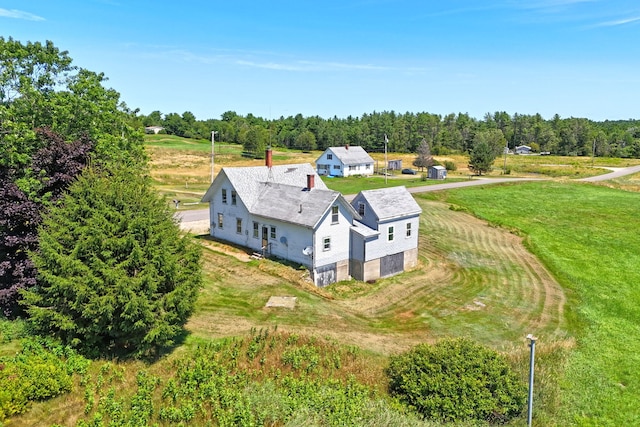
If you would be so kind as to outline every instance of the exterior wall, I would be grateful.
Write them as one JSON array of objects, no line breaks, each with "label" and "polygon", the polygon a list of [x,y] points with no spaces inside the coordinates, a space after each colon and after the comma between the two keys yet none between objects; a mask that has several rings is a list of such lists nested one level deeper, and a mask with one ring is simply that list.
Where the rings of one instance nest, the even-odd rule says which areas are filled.
[{"label": "exterior wall", "polygon": [[404,256],[404,269],[405,271],[410,270],[418,266],[418,249],[416,246],[416,248],[405,251]]},{"label": "exterior wall", "polygon": [[[219,185],[210,203],[210,235],[219,239],[225,240],[239,245],[251,247],[256,250],[257,248],[250,246],[247,232],[246,232],[249,220],[249,212],[242,202],[240,198],[236,196],[236,204],[232,204],[232,186],[228,180],[224,179]],[[242,220],[242,228],[240,233],[237,232],[236,225],[237,218]],[[218,222],[218,214],[222,214],[224,227],[220,228]],[[227,202],[223,204],[222,195],[222,189],[225,189],[227,194]]]},{"label": "exterior wall", "polygon": [[[262,249],[263,227],[267,227],[267,241],[268,247],[267,254],[291,261],[303,265],[308,268],[312,268],[312,255],[303,255],[303,250],[307,247],[313,247],[313,230],[300,226],[255,215],[253,215],[247,226],[250,243],[244,246]],[[253,226],[253,222],[258,222],[258,238],[254,237]],[[275,227],[275,239],[271,234],[272,227]]]},{"label": "exterior wall", "polygon": [[[368,261],[386,256],[387,255],[394,254],[417,248],[418,238],[419,216],[415,216],[382,223],[378,226],[380,233],[379,238],[366,243],[365,261]],[[394,226],[394,240],[388,241],[388,227]],[[407,223],[411,223],[411,236],[406,238],[406,231]]]},{"label": "exterior wall", "polygon": [[378,219],[373,210],[366,201],[366,200],[360,193],[352,200],[352,205],[358,213],[359,207],[359,203],[365,203],[364,215],[361,214],[361,222],[370,228],[374,230],[378,230]]},{"label": "exterior wall", "polygon": [[380,278],[380,258],[363,263],[363,275],[364,276],[363,281],[374,280]]},{"label": "exterior wall", "polygon": [[[316,160],[316,171],[319,175],[323,175],[344,176],[344,168],[342,163],[334,153],[328,149]],[[332,157],[330,160],[328,156]]]},{"label": "exterior wall", "polygon": [[373,163],[363,163],[365,164],[347,165],[343,165],[343,176],[348,177],[346,176],[363,175],[372,175],[374,170]]},{"label": "exterior wall", "polygon": [[[338,223],[332,223],[332,214],[330,209],[321,220],[315,230],[315,238],[313,251],[314,257],[314,266],[322,266],[328,264],[344,261],[349,259],[350,251],[350,230],[352,223],[352,218],[346,207],[338,203],[339,208],[338,215]],[[330,247],[327,251],[324,247],[324,238],[330,238]]]}]

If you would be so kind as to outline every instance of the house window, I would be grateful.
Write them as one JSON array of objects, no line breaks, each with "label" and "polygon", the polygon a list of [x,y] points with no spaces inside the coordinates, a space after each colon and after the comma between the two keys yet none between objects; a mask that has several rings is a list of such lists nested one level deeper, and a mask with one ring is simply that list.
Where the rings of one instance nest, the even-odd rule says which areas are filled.
[{"label": "house window", "polygon": [[339,165],[333,165],[333,169],[340,170],[341,168],[341,166]]},{"label": "house window", "polygon": [[365,167],[366,170],[369,170],[371,166],[370,164],[366,164]]},{"label": "house window", "polygon": [[272,239],[276,239],[276,228],[275,226],[271,226],[270,229],[270,238]]},{"label": "house window", "polygon": [[231,193],[231,203],[232,205],[236,205],[237,201],[237,195],[236,191],[232,190]]},{"label": "house window", "polygon": [[324,237],[323,240],[323,250],[325,251],[329,251],[331,248],[331,238],[329,237]]},{"label": "house window", "polygon": [[218,222],[217,227],[221,229],[223,229],[223,215],[222,213],[218,213]]},{"label": "house window", "polygon": [[364,216],[365,214],[365,204],[363,202],[359,202],[358,205],[358,213],[360,216]]},{"label": "house window", "polygon": [[337,224],[339,221],[339,207],[337,206],[332,206],[332,224]]},{"label": "house window", "polygon": [[349,167],[349,171],[353,171],[357,170],[357,166],[353,165],[350,165]]},{"label": "house window", "polygon": [[236,232],[239,234],[243,233],[242,232],[242,220],[241,218],[237,218],[236,221]]},{"label": "house window", "polygon": [[227,191],[226,189],[222,189],[221,192],[222,198],[222,202],[223,204],[227,204]]},{"label": "house window", "polygon": [[333,158],[332,154],[327,154],[327,160],[332,160]]},{"label": "house window", "polygon": [[253,236],[254,238],[258,238],[259,236],[259,226],[258,222],[253,222]]},{"label": "house window", "polygon": [[388,241],[393,241],[394,239],[394,228],[393,226],[389,226],[388,231]]},{"label": "house window", "polygon": [[411,227],[412,225],[410,222],[406,224],[406,236],[407,238],[411,237],[411,233],[412,231]]}]

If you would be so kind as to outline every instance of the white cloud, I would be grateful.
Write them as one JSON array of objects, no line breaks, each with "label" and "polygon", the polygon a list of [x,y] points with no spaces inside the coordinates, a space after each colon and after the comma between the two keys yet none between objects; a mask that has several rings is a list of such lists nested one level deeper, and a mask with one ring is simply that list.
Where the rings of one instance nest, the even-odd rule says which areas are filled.
[{"label": "white cloud", "polygon": [[636,17],[634,17],[617,20],[605,22],[596,25],[596,26],[601,27],[607,27],[623,25],[629,24],[640,21],[640,16]]},{"label": "white cloud", "polygon": [[0,8],[0,17],[4,17],[18,19],[34,21],[43,21],[46,19],[39,16],[31,13],[19,10],[13,9],[6,9]]}]

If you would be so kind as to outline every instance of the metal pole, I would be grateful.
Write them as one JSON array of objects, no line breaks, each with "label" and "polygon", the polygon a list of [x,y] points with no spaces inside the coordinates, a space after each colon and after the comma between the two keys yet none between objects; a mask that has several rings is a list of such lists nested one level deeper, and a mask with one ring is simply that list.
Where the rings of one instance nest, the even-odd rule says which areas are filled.
[{"label": "metal pole", "polygon": [[388,169],[387,152],[387,147],[388,139],[386,134],[384,135],[385,147],[385,163],[384,167],[385,181],[385,186],[387,183],[387,173]]},{"label": "metal pole", "polygon": [[528,405],[528,420],[527,425],[530,427],[532,424],[533,402],[534,371],[535,355],[535,347],[536,339],[537,338],[530,334],[526,338],[530,340],[530,365],[529,382]]},{"label": "metal pole", "polygon": [[211,134],[211,181],[212,183],[214,179],[214,147],[215,135],[216,131],[212,131]]}]

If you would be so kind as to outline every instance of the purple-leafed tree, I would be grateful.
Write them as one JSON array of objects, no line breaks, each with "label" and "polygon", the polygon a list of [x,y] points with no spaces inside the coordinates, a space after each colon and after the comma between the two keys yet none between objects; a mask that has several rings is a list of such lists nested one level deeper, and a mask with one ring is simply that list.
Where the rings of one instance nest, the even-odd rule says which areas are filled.
[{"label": "purple-leafed tree", "polygon": [[36,284],[36,270],[28,254],[38,248],[38,228],[42,221],[43,212],[60,198],[68,186],[89,162],[89,155],[94,144],[87,137],[68,143],[59,135],[47,128],[37,129],[36,134],[43,146],[33,155],[31,167],[26,173],[5,169],[0,175],[0,247],[0,310],[6,317],[14,317],[22,314],[18,303],[20,296],[20,289],[30,288]]}]

